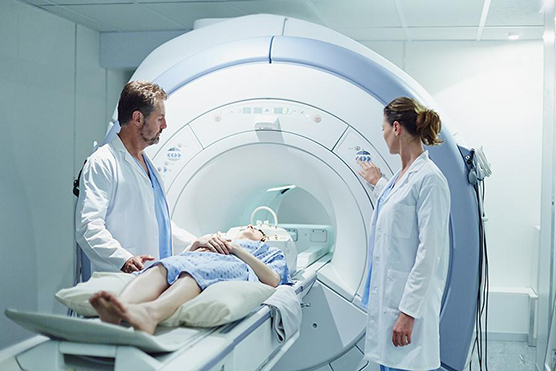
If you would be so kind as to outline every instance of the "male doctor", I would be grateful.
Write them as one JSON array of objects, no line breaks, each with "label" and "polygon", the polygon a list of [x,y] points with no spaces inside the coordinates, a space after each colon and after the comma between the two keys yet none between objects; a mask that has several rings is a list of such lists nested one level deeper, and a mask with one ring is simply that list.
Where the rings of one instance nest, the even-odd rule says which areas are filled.
[{"label": "male doctor", "polygon": [[122,129],[118,135],[91,155],[84,167],[80,181],[80,191],[76,211],[76,238],[78,243],[93,264],[93,271],[121,271],[129,273],[143,269],[145,262],[170,256],[185,249],[194,250],[200,247],[205,247],[215,252],[228,254],[230,250],[228,243],[222,239],[208,235],[198,239],[188,232],[178,227],[171,221],[165,195],[162,181],[155,167],[143,151],[146,147],[158,143],[161,133],[167,126],[165,116],[165,102],[167,95],[161,87],[156,84],[144,81],[132,81],[123,88],[118,105],[118,120]]}]

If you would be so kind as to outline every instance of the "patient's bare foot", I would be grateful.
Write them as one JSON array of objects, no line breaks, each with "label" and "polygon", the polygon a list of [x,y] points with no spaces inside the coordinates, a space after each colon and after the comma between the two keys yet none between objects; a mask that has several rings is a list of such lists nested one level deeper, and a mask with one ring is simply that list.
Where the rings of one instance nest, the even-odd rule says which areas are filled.
[{"label": "patient's bare foot", "polygon": [[141,330],[153,335],[157,325],[156,321],[149,311],[147,306],[144,304],[133,304],[125,305],[112,293],[104,291],[100,291],[92,296],[89,301],[99,315],[101,321],[117,325],[121,323],[122,320],[126,321],[136,330]]},{"label": "patient's bare foot", "polygon": [[101,321],[117,325],[121,323],[122,318],[126,311],[126,309],[121,302],[117,299],[115,295],[109,292],[104,291],[100,291],[91,296],[89,300],[90,303],[94,308],[97,312],[101,320]]},{"label": "patient's bare foot", "polygon": [[131,304],[128,305],[124,314],[123,313],[122,319],[126,321],[136,330],[141,330],[153,335],[157,326],[157,322],[146,304]]}]

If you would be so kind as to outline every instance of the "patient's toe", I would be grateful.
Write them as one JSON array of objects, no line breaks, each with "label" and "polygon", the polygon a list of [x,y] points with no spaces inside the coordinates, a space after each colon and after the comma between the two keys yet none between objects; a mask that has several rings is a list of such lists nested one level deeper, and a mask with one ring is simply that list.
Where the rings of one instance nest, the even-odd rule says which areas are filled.
[{"label": "patient's toe", "polygon": [[103,298],[112,306],[114,310],[118,310],[125,313],[126,312],[126,308],[123,304],[117,297],[115,294],[108,292],[104,292],[104,294]]},{"label": "patient's toe", "polygon": [[99,296],[100,298],[99,293],[94,293],[89,299],[89,303],[94,306],[98,304]]}]

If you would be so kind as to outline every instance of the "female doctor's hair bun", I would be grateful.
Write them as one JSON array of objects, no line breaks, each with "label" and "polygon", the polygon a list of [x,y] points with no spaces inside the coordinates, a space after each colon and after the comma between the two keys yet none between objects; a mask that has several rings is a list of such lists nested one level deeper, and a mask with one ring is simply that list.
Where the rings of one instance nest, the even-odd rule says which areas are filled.
[{"label": "female doctor's hair bun", "polygon": [[443,141],[437,137],[441,129],[441,121],[439,115],[435,111],[430,109],[424,108],[424,110],[419,112],[417,116],[416,127],[417,125],[417,131],[423,143],[428,146],[433,146],[441,144]]},{"label": "female doctor's hair bun", "polygon": [[425,145],[430,146],[441,144],[442,140],[438,138],[441,128],[441,121],[439,116],[435,111],[425,107],[415,100],[407,97],[401,97],[395,99],[384,108],[384,117],[391,126],[396,121],[400,123],[407,131],[411,135],[419,138]]}]

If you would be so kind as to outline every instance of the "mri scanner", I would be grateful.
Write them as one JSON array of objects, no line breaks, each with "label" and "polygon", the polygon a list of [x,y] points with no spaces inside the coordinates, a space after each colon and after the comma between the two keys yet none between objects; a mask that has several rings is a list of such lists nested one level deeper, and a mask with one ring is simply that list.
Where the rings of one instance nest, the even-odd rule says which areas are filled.
[{"label": "mri scanner", "polygon": [[[256,15],[222,21],[190,32],[169,41],[152,52],[131,78],[155,81],[170,95],[166,104],[168,128],[163,132],[159,143],[146,150],[164,179],[172,218],[180,226],[197,235],[247,224],[251,211],[262,204],[276,211],[280,224],[296,241],[299,254],[295,288],[303,303],[303,320],[298,336],[284,345],[268,340],[268,308],[263,308],[224,333],[217,330],[194,347],[168,355],[153,357],[152,369],[248,370],[252,369],[295,370],[373,370],[377,367],[363,361],[366,313],[360,304],[369,257],[367,250],[368,228],[376,199],[373,189],[359,177],[356,156],[365,150],[388,179],[400,166],[399,158],[390,155],[382,137],[381,124],[383,106],[396,97],[409,96],[438,111],[444,119],[441,146],[428,148],[430,157],[446,175],[452,194],[450,267],[441,313],[441,361],[444,370],[462,370],[466,364],[474,327],[479,279],[479,222],[478,201],[473,187],[468,181],[468,170],[460,147],[456,144],[448,129],[450,123],[429,94],[403,71],[364,46],[332,30],[300,20],[270,15]],[[142,359],[129,349],[122,353],[130,359]],[[54,352],[55,339],[40,344]],[[103,356],[100,350],[89,355]]]}]

